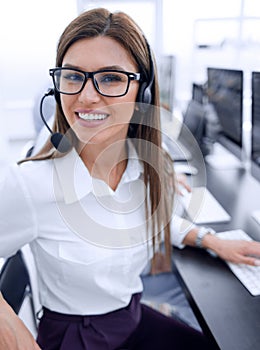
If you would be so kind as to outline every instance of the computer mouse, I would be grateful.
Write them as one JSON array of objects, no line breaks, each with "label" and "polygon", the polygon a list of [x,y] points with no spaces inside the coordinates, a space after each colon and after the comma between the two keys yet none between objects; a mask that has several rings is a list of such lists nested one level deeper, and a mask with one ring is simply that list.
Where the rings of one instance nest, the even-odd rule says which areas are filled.
[{"label": "computer mouse", "polygon": [[198,173],[198,169],[196,167],[189,165],[191,164],[185,163],[181,163],[177,162],[174,164],[174,168],[177,174],[178,173],[182,173],[188,175],[196,175]]}]

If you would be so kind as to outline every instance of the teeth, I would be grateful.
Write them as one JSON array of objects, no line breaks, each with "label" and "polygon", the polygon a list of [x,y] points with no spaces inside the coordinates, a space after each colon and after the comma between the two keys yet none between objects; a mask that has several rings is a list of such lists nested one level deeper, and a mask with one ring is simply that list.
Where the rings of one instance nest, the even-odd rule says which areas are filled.
[{"label": "teeth", "polygon": [[91,114],[79,113],[79,117],[82,119],[87,120],[102,120],[104,119],[109,115],[105,114]]}]

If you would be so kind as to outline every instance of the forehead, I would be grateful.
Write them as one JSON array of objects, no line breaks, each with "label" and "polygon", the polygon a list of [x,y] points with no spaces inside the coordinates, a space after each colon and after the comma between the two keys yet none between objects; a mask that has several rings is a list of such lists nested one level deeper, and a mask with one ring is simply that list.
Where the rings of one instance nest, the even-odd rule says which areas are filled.
[{"label": "forehead", "polygon": [[114,39],[108,37],[102,36],[98,36],[100,37],[82,39],[73,44],[68,50],[65,55],[63,60],[62,65],[71,65],[80,68],[88,70],[95,70],[107,67],[114,66],[119,66],[126,70],[136,70],[137,66],[133,58],[127,50],[119,43]]}]

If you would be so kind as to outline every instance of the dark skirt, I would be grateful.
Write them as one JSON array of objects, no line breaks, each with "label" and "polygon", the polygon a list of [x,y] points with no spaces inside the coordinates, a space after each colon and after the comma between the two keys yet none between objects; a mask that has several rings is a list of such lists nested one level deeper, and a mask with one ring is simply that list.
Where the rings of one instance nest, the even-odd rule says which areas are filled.
[{"label": "dark skirt", "polygon": [[39,325],[38,342],[42,350],[130,350],[156,350],[179,349],[183,350],[198,349],[212,349],[204,336],[199,332],[190,327],[160,313],[144,305],[140,304],[140,294],[135,294],[132,298],[130,304],[125,308],[102,315],[87,316],[67,315],[51,311],[45,308]]}]

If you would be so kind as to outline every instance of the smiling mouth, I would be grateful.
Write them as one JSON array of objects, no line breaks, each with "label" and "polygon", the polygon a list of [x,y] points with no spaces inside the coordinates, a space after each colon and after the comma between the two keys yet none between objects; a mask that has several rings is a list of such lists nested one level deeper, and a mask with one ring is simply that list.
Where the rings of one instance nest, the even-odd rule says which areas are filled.
[{"label": "smiling mouth", "polygon": [[92,121],[99,120],[103,120],[105,119],[110,115],[106,114],[90,113],[78,113],[79,118],[83,119],[84,120]]}]

